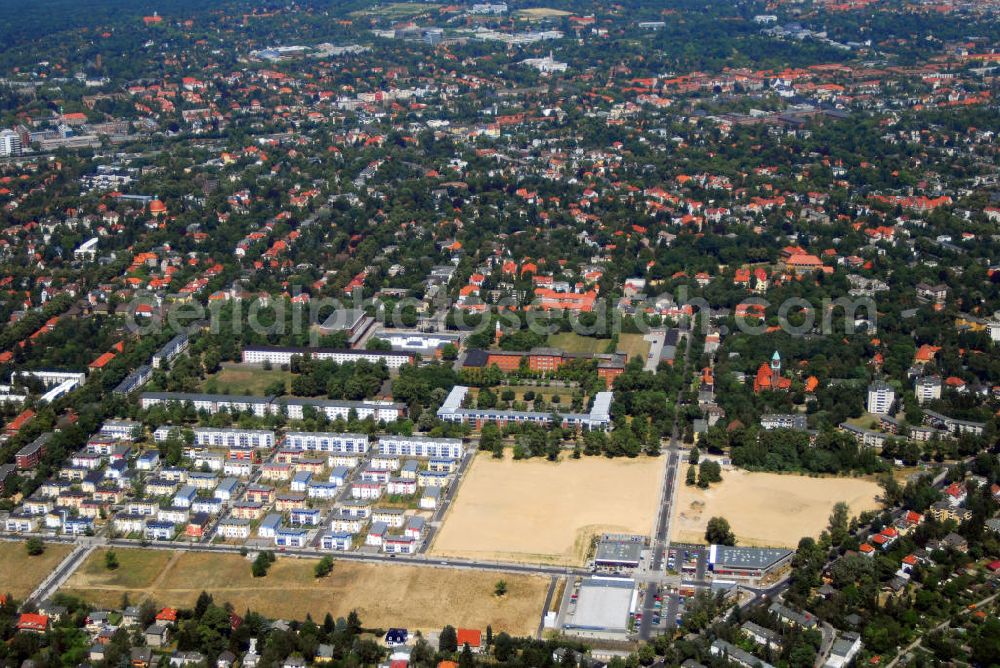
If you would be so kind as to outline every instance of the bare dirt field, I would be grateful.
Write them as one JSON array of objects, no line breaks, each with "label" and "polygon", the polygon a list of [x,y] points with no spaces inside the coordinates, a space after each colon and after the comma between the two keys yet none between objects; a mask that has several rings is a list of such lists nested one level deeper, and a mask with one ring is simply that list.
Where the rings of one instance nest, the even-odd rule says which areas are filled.
[{"label": "bare dirt field", "polygon": [[43,555],[29,556],[26,551],[26,541],[12,542],[2,541],[0,545],[0,595],[9,594],[16,600],[24,600],[67,555],[72,550],[72,546],[58,543],[46,543]]},{"label": "bare dirt field", "polygon": [[568,458],[556,463],[541,459],[514,461],[509,455],[502,461],[481,453],[471,465],[431,549],[434,554],[476,559],[552,563],[578,565],[584,562],[593,536],[606,532],[650,534],[655,520],[664,468],[663,458],[609,459],[601,457]]},{"label": "bare dirt field", "polygon": [[517,15],[536,19],[545,18],[562,17],[571,15],[571,12],[550,8],[528,8],[528,9],[517,10]]},{"label": "bare dirt field", "polygon": [[848,503],[852,515],[881,507],[876,498],[882,491],[876,482],[861,478],[815,478],[806,476],[751,472],[730,469],[723,471],[723,482],[705,490],[680,483],[671,522],[671,541],[704,543],[704,533],[708,520],[715,515],[728,519],[740,545],[754,546],[796,547],[801,537],[816,536],[826,527],[833,504],[842,501]]},{"label": "bare dirt field", "polygon": [[[249,608],[274,618],[303,619],[308,612],[319,621],[328,611],[336,618],[356,610],[367,627],[403,626],[411,629],[438,630],[445,624],[483,629],[487,626],[524,636],[536,631],[549,582],[549,578],[422,566],[404,566],[336,561],[332,575],[321,579],[314,578],[315,559],[279,558],[265,578],[252,578],[249,561],[239,555],[138,550],[116,550],[121,566],[114,572],[104,568],[104,550],[96,550],[61,590],[81,597],[95,605],[117,606],[126,592],[133,602],[149,598],[164,606],[192,607],[202,589],[211,593],[217,602],[231,602],[240,613]],[[507,584],[508,593],[500,599],[493,595],[496,582],[502,578]]]}]

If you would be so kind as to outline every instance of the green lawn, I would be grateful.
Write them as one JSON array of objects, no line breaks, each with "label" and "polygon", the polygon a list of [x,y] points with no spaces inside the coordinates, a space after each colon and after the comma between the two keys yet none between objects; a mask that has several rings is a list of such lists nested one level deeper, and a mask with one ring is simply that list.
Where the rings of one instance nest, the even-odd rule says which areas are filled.
[{"label": "green lawn", "polygon": [[112,570],[107,569],[105,559],[106,547],[94,551],[73,575],[67,584],[67,588],[105,587],[112,583],[126,589],[139,590],[151,587],[160,575],[165,572],[173,557],[179,553],[163,550],[141,549],[114,549],[119,563],[119,568]]},{"label": "green lawn", "polygon": [[878,429],[879,420],[879,416],[866,412],[864,412],[860,417],[854,418],[849,418],[845,421],[854,426],[866,429],[871,429],[874,422],[875,426],[874,429]]},{"label": "green lawn", "polygon": [[377,8],[354,11],[349,15],[357,17],[376,14],[396,19],[409,17],[439,9],[442,5],[430,3],[406,2],[394,2]]},{"label": "green lawn", "polygon": [[264,395],[267,387],[276,382],[284,382],[287,393],[290,389],[291,372],[278,369],[266,370],[258,368],[236,365],[224,367],[217,373],[207,377],[200,387],[203,392],[226,393],[227,389],[229,394]]},{"label": "green lawn", "polygon": [[645,360],[649,352],[650,347],[650,343],[644,339],[642,334],[621,334],[619,337],[619,342],[617,347],[617,351],[626,353],[629,361],[634,359]]},{"label": "green lawn", "polygon": [[610,339],[602,339],[598,338],[581,336],[572,332],[562,332],[549,335],[547,343],[549,347],[559,348],[571,353],[604,353],[607,349]]}]

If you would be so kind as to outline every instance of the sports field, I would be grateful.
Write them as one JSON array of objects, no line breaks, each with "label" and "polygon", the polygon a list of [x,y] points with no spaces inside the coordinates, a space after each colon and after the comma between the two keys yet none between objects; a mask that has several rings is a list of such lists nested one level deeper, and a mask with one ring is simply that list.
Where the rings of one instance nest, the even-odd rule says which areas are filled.
[{"label": "sports field", "polygon": [[33,592],[34,590],[45,578],[72,551],[72,546],[59,543],[46,543],[43,555],[29,556],[26,551],[26,541],[8,542],[3,540],[0,544],[0,595],[9,594],[16,600],[22,600]]},{"label": "sports field", "polygon": [[550,563],[577,565],[584,563],[593,536],[606,532],[627,533],[647,535],[652,531],[658,505],[664,465],[663,458],[641,457],[637,459],[589,457],[552,462],[541,459],[514,461],[509,455],[501,461],[484,453],[477,456],[466,475],[431,549],[433,554],[476,559]]},{"label": "sports field", "polygon": [[723,483],[704,490],[680,482],[671,523],[671,541],[704,543],[704,533],[708,520],[716,515],[727,518],[740,545],[755,546],[795,547],[803,536],[817,537],[826,526],[834,503],[843,501],[849,504],[852,515],[880,508],[876,498],[881,492],[879,485],[871,480],[859,478],[818,478],[796,475],[784,475],[736,470],[723,470]]},{"label": "sports field", "polygon": [[[367,627],[401,626],[411,629],[438,630],[445,624],[484,629],[488,623],[496,630],[518,635],[533,634],[539,623],[549,578],[435,567],[361,563],[337,560],[331,575],[321,579],[314,578],[315,559],[279,558],[265,578],[253,578],[249,560],[239,555],[131,549],[116,550],[121,566],[114,572],[104,567],[104,550],[96,550],[61,590],[81,597],[97,606],[118,606],[126,592],[133,602],[149,598],[161,605],[192,607],[202,589],[212,594],[217,602],[231,602],[239,612],[248,608],[274,618],[303,619],[308,612],[318,621],[329,611],[335,618],[356,610]],[[500,599],[493,595],[496,582],[502,578],[507,583],[508,593]]]}]

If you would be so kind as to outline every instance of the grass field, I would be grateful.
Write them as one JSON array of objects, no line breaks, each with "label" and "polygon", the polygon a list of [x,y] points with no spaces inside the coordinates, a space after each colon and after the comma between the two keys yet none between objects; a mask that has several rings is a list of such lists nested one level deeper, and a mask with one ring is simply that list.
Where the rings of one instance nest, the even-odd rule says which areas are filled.
[{"label": "grass field", "polygon": [[547,345],[555,348],[559,348],[572,353],[604,353],[611,340],[607,339],[581,336],[572,332],[561,332],[549,335]]},{"label": "grass field", "polygon": [[350,14],[352,16],[362,16],[376,14],[390,18],[402,18],[415,16],[430,11],[439,9],[442,5],[438,4],[415,2],[394,2],[375,8],[355,11]]},{"label": "grass field", "polygon": [[629,361],[636,359],[645,361],[650,349],[650,342],[645,340],[643,334],[620,334],[617,349],[618,351],[627,353]]},{"label": "grass field", "polygon": [[493,559],[578,565],[584,563],[593,536],[606,532],[649,534],[655,519],[664,468],[662,458],[612,459],[593,457],[555,462],[539,459],[515,461],[509,456],[500,461],[482,453],[475,460],[462,482],[460,490],[431,549],[434,554],[489,560]]},{"label": "grass field", "polygon": [[12,542],[2,541],[0,545],[0,594],[10,594],[14,599],[21,600],[30,595],[45,578],[72,550],[71,546],[58,543],[46,543],[46,548],[42,555],[30,556],[26,552],[25,541]]},{"label": "grass field", "polygon": [[240,365],[225,365],[217,373],[207,377],[201,386],[202,391],[206,391],[213,384],[217,393],[224,393],[228,390],[229,394],[263,395],[267,387],[276,382],[284,382],[287,392],[290,387],[291,373],[278,369],[266,370],[258,368]]},{"label": "grass field", "polygon": [[826,526],[833,505],[841,501],[848,502],[852,515],[881,507],[876,498],[882,490],[876,482],[861,478],[816,478],[797,475],[784,475],[733,470],[723,470],[723,483],[706,490],[680,483],[671,522],[671,541],[703,543],[705,528],[710,517],[721,516],[728,520],[740,545],[757,546],[796,547],[801,537],[808,536],[817,537]]},{"label": "grass field", "polygon": [[[517,385],[519,386],[503,386],[496,388],[491,388],[499,397],[508,389],[513,391],[515,395],[515,401],[524,401],[525,392],[533,392],[535,396],[541,396],[547,401],[551,401],[552,396],[559,395],[562,406],[569,406],[574,394],[579,388],[567,387],[555,387],[525,386]],[[478,397],[478,388],[470,388],[470,395],[473,397]]]},{"label": "grass field", "polygon": [[871,429],[874,423],[876,429],[878,428],[879,420],[879,416],[875,414],[864,412],[862,415],[856,418],[848,418],[846,421],[850,424],[865,429]]},{"label": "grass field", "polygon": [[[314,559],[279,558],[265,578],[252,578],[249,560],[238,555],[137,550],[117,550],[121,567],[113,572],[104,568],[104,551],[97,549],[61,589],[99,606],[119,605],[124,592],[135,602],[149,597],[161,605],[192,607],[202,589],[212,594],[217,602],[231,602],[240,613],[248,608],[274,618],[303,619],[308,612],[318,621],[328,612],[338,618],[356,609],[365,626],[386,628],[394,626],[425,630],[439,630],[445,624],[484,629],[487,624],[516,635],[532,634],[538,626],[549,578],[419,566],[404,566],[336,561],[332,575],[318,580],[313,575]],[[498,579],[506,580],[508,592],[502,599],[492,595]]]}]

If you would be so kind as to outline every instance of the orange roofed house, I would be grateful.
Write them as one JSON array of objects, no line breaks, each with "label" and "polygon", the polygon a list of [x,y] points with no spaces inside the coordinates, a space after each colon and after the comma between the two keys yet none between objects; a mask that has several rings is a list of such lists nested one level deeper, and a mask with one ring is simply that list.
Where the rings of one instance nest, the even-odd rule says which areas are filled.
[{"label": "orange roofed house", "polygon": [[481,631],[476,629],[469,629],[459,628],[457,631],[457,644],[459,648],[464,648],[465,644],[469,646],[471,651],[476,652],[480,651],[481,647]]},{"label": "orange roofed house", "polygon": [[19,616],[17,624],[17,628],[19,632],[44,633],[48,628],[49,618],[45,615],[29,613],[25,613]]},{"label": "orange roofed house", "polygon": [[781,359],[779,354],[776,350],[772,357],[770,364],[762,363],[757,372],[754,381],[754,392],[758,394],[765,391],[787,391],[791,386],[791,380],[781,376]]}]

